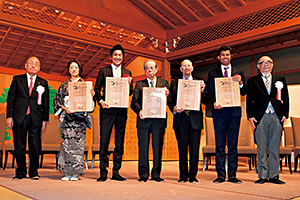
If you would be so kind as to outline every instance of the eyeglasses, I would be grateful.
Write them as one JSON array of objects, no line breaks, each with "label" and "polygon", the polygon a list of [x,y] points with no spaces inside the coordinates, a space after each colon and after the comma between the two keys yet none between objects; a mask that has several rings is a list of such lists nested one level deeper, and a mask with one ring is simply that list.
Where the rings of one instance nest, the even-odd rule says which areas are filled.
[{"label": "eyeglasses", "polygon": [[269,65],[274,63],[273,62],[268,60],[269,61],[264,61],[257,63],[260,65],[267,65],[265,64]]},{"label": "eyeglasses", "polygon": [[26,63],[30,66],[34,66],[37,67],[41,65],[37,62],[28,62]]}]

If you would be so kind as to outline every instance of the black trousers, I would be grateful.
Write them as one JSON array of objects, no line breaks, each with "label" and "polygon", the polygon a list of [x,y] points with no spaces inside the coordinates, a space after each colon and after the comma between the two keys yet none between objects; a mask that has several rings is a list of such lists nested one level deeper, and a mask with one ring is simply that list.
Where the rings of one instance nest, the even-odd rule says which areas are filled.
[{"label": "black trousers", "polygon": [[27,133],[28,131],[28,138],[29,156],[30,160],[29,171],[29,176],[31,177],[37,175],[38,175],[39,160],[39,156],[41,148],[41,127],[37,127],[33,125],[32,119],[30,114],[26,116],[21,124],[13,127],[13,131],[14,149],[15,147],[14,156],[15,154],[17,164],[16,175],[23,174],[21,175],[26,175],[27,172],[26,167],[26,157],[25,155],[26,151],[26,147]]},{"label": "black trousers", "polygon": [[[201,132],[200,128],[199,130],[193,128],[189,116],[185,114],[183,114],[178,128],[175,131],[175,133],[178,145],[179,155],[179,164],[180,178],[195,178],[197,174],[198,170],[199,151]],[[188,171],[188,162],[187,155],[189,149],[190,160],[189,162],[190,164],[190,168]]]},{"label": "black trousers", "polygon": [[152,133],[152,139],[153,159],[153,167],[151,171],[151,178],[156,178],[160,177],[161,170],[162,166],[161,157],[162,159],[162,148],[163,148],[165,128],[159,128],[154,124],[152,124],[151,127],[147,128],[137,128],[138,136],[139,157],[138,166],[138,172],[140,177],[143,178],[148,178],[149,176],[149,151],[150,133]]},{"label": "black trousers", "polygon": [[99,152],[100,158],[100,174],[103,175],[107,175],[108,172],[106,168],[108,165],[108,161],[107,154],[113,125],[115,125],[115,147],[113,155],[113,175],[118,175],[121,167],[122,162],[122,158],[124,151],[124,140],[125,132],[127,117],[127,112],[124,114],[117,113],[117,111],[112,112],[114,113],[105,113],[101,114],[100,119],[100,154]]}]

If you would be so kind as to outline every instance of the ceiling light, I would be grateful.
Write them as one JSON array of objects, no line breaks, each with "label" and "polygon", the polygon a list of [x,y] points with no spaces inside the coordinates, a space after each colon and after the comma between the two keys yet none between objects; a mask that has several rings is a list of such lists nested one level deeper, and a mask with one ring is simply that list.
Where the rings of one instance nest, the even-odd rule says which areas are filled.
[{"label": "ceiling light", "polygon": [[13,7],[11,6],[9,6],[8,9],[13,9]]}]

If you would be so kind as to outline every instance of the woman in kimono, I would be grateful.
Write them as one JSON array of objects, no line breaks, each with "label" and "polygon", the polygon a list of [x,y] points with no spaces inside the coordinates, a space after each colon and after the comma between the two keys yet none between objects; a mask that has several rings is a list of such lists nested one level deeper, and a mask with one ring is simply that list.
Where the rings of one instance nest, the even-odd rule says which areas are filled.
[{"label": "woman in kimono", "polygon": [[[61,128],[61,135],[62,135],[60,151],[59,155],[58,162],[57,170],[63,173],[62,181],[79,180],[78,176],[84,174],[84,152],[86,131],[86,127],[91,128],[91,117],[90,113],[86,112],[75,112],[69,109],[69,101],[68,82],[85,82],[80,76],[82,72],[82,66],[78,61],[74,59],[69,62],[67,66],[68,71],[70,75],[69,79],[61,84],[53,102],[55,115],[59,115],[59,128]],[[91,90],[91,93],[94,97],[94,90]]]}]

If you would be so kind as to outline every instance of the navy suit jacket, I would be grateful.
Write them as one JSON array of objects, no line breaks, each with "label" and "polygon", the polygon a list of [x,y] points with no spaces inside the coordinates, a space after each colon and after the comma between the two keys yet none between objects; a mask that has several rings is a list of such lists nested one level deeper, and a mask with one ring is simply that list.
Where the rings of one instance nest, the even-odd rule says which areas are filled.
[{"label": "navy suit jacket", "polygon": [[[268,93],[262,78],[262,74],[259,74],[248,79],[247,85],[248,89],[247,100],[247,117],[250,118],[254,117],[257,121],[256,126],[258,125],[264,114],[267,108],[270,100],[277,116],[281,120],[284,115],[287,119],[289,115],[289,97],[288,93],[286,79],[283,77],[272,73],[272,79],[270,96]],[[281,100],[276,100],[277,90],[275,87],[275,82],[279,81],[283,83],[283,87],[281,91]]]},{"label": "navy suit jacket", "polygon": [[[217,67],[219,68],[213,70],[209,72],[208,76],[207,87],[207,93],[209,101],[214,105],[215,101],[216,103],[215,90],[215,83],[214,79],[220,77],[224,77],[221,68],[221,66]],[[241,107],[224,107],[226,108],[218,109],[213,109],[213,117],[218,117],[226,115],[237,116],[241,117]],[[245,77],[243,71],[235,69],[231,64],[231,77],[232,77],[237,74],[239,74],[243,83],[243,87],[240,89],[240,93],[242,96],[246,95],[247,91],[247,89]]]},{"label": "navy suit jacket", "polygon": [[[145,79],[137,82],[135,87],[134,92],[132,99],[131,106],[132,110],[137,114],[137,122],[136,127],[139,128],[148,128],[153,124],[157,126],[159,128],[166,128],[167,126],[167,118],[161,119],[163,118],[147,118],[142,120],[139,116],[139,113],[142,108],[143,91],[143,87],[149,87],[148,83],[147,78]],[[167,80],[157,78],[156,87],[165,87],[169,90],[169,85]],[[167,98],[167,104],[170,108],[171,104],[171,99],[170,94]]]},{"label": "navy suit jacket", "polygon": [[[30,105],[30,113],[33,123],[37,127],[41,127],[43,121],[49,121],[49,90],[47,81],[37,76],[35,82],[31,95],[29,97],[29,90],[28,86],[27,75],[23,74],[24,75],[18,75],[13,77],[13,80],[10,87],[7,98],[7,118],[12,117],[15,125],[20,125],[23,121],[26,115],[27,110]],[[38,94],[36,90],[38,86],[42,86],[45,90],[42,96],[42,104],[40,105],[37,104],[37,100]]]}]

